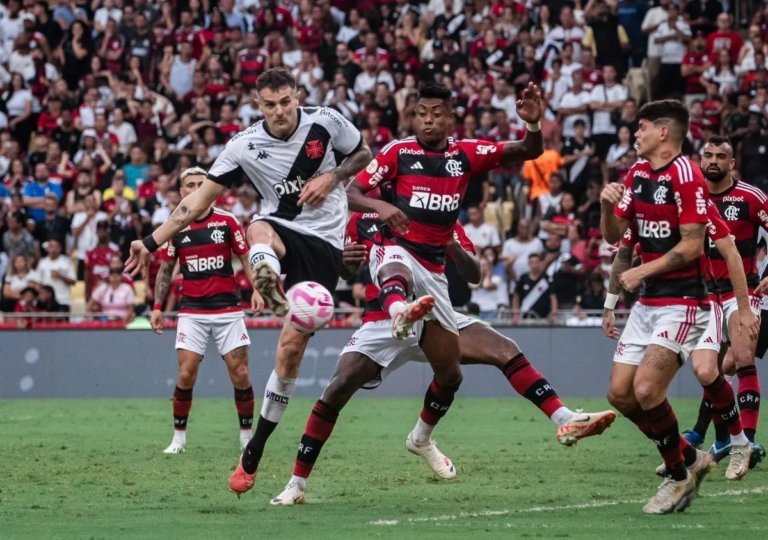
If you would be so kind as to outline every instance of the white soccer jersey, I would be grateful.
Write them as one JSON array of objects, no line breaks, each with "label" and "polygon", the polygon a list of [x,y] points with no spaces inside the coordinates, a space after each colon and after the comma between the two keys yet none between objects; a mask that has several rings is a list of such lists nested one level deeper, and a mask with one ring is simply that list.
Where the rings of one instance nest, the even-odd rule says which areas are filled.
[{"label": "white soccer jersey", "polygon": [[307,181],[338,166],[347,156],[355,152],[361,147],[363,140],[358,130],[342,116],[332,109],[299,107],[298,112],[298,124],[294,133],[286,140],[276,138],[269,131],[264,120],[232,137],[207,174],[210,179],[229,188],[245,173],[263,198],[261,213],[253,219],[267,219],[303,234],[319,237],[339,249],[343,249],[347,211],[347,201],[345,189],[341,184],[337,185],[319,207],[297,205],[301,191]]}]

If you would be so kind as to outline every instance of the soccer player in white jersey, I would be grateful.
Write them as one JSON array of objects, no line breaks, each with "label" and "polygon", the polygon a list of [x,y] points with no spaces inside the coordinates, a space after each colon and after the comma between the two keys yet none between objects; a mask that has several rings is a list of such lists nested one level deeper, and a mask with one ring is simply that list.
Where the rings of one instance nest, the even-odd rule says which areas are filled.
[{"label": "soccer player in white jersey", "polygon": [[[343,183],[361,171],[371,160],[371,152],[357,129],[335,111],[327,108],[299,108],[295,79],[288,70],[276,68],[263,73],[257,82],[260,109],[264,114],[264,120],[233,137],[208,172],[208,178],[197,191],[182,201],[166,223],[145,239],[133,242],[126,268],[135,272],[148,264],[149,254],[199,217],[217,197],[246,175],[263,197],[261,214],[256,216],[247,231],[250,264],[254,274],[254,290],[277,316],[286,315],[288,307],[279,276],[284,273],[286,288],[303,281],[316,281],[333,293],[340,271],[347,213],[347,201]],[[310,336],[285,324],[278,343],[275,368],[267,384],[261,412],[255,431],[230,482],[230,489],[239,495],[252,488],[264,446],[283,415],[296,385],[300,364]]]}]

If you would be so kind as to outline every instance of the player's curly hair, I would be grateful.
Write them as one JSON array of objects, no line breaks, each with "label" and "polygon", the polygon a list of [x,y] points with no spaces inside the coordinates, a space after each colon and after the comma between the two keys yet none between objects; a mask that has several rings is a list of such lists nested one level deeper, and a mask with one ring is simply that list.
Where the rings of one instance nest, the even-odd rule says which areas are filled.
[{"label": "player's curly hair", "polygon": [[637,116],[639,120],[647,120],[655,124],[661,124],[669,126],[672,135],[677,142],[682,143],[686,136],[689,130],[689,124],[690,118],[688,110],[683,103],[677,100],[667,99],[647,103],[640,109]]},{"label": "player's curly hair", "polygon": [[261,75],[259,77],[256,83],[256,88],[257,92],[261,92],[263,89],[267,88],[274,92],[276,92],[285,87],[296,89],[296,83],[295,79],[290,71],[283,67],[276,67],[268,70]]},{"label": "player's curly hair", "polygon": [[432,81],[422,83],[419,87],[419,92],[418,99],[438,99],[452,106],[452,92],[448,87],[440,83]]}]

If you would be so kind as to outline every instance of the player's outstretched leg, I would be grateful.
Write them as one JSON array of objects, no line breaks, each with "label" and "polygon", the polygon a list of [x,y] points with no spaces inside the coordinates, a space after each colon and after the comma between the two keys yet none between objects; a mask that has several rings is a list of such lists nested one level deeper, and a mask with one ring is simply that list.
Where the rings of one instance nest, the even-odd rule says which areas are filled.
[{"label": "player's outstretched leg", "polygon": [[435,299],[430,296],[423,296],[410,303],[406,302],[406,298],[410,295],[414,288],[412,271],[407,265],[396,262],[389,262],[379,267],[377,277],[380,287],[379,300],[385,312],[389,313],[393,323],[392,329],[393,337],[397,340],[405,340],[411,333],[412,328],[415,323],[424,319],[431,312],[435,305]]},{"label": "player's outstretched leg", "polygon": [[434,378],[425,395],[424,405],[417,424],[406,440],[406,447],[410,452],[422,457],[438,477],[448,479],[455,477],[456,473],[455,465],[438,449],[432,438],[432,433],[438,422],[448,411],[461,384],[463,377],[460,366],[460,353],[458,335],[444,328],[436,321],[427,321],[424,326],[424,333],[421,346],[434,371]]},{"label": "player's outstretched leg", "polygon": [[253,486],[258,467],[267,441],[277,426],[285,412],[296,385],[300,366],[306,347],[311,335],[299,331],[286,323],[283,328],[278,342],[276,366],[267,383],[260,416],[253,436],[246,446],[238,466],[230,479],[230,489],[239,495],[247,491]]},{"label": "player's outstretched leg", "polygon": [[262,221],[256,221],[248,229],[247,235],[249,246],[249,259],[254,281],[253,286],[261,295],[267,307],[280,317],[286,316],[288,310],[288,304],[281,280],[281,268],[280,259],[285,256],[285,246],[280,238],[269,224]]},{"label": "player's outstretched leg", "polygon": [[331,381],[320,399],[315,405],[306,425],[299,447],[292,478],[281,493],[271,501],[271,505],[288,505],[303,504],[305,500],[306,483],[325,443],[331,435],[340,412],[357,390],[377,376],[381,368],[367,356],[357,352],[348,352],[341,357]]},{"label": "player's outstretched leg", "polygon": [[567,446],[575,445],[579,439],[603,433],[615,419],[615,414],[612,410],[595,413],[575,413],[565,406],[552,386],[543,375],[533,367],[514,341],[502,335],[490,327],[477,323],[464,326],[464,316],[457,314],[457,320],[461,316],[460,333],[460,348],[462,352],[462,365],[478,364],[495,366],[502,371],[510,384],[519,395],[529,400],[554,422],[558,429],[557,436],[559,442]]},{"label": "player's outstretched leg", "polygon": [[193,388],[197,377],[199,365],[202,360],[202,356],[194,352],[182,349],[177,349],[179,370],[176,387],[173,394],[174,437],[171,443],[163,452],[167,454],[177,454],[185,452],[186,442],[186,433],[188,418],[192,405]]},{"label": "player's outstretched leg", "polygon": [[252,431],[255,403],[253,388],[250,382],[248,365],[249,351],[249,346],[241,346],[231,351],[223,356],[229,375],[234,387],[234,399],[239,421],[239,437],[241,450],[245,449],[252,436]]}]

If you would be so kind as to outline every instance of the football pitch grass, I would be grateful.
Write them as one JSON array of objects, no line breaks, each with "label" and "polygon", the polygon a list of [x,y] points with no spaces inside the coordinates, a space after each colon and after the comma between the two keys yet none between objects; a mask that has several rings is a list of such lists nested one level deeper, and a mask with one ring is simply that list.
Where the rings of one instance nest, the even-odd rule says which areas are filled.
[{"label": "football pitch grass", "polygon": [[[765,463],[740,482],[728,483],[724,477],[725,461],[703,484],[700,497],[683,515],[645,516],[641,509],[660,483],[653,473],[660,460],[654,447],[623,417],[602,436],[584,440],[571,450],[556,443],[554,426],[524,399],[458,399],[435,434],[440,448],[457,464],[458,478],[448,482],[433,478],[425,463],[405,450],[404,439],[416,421],[421,399],[354,399],[343,413],[309,480],[306,506],[270,507],[269,500],[281,492],[291,474],[300,436],[314,400],[295,399],[268,445],[254,489],[239,500],[227,488],[227,480],[238,460],[237,421],[233,400],[195,399],[189,422],[187,454],[163,455],[172,435],[171,404],[166,400],[74,400],[0,401],[0,539],[233,539],[484,538],[572,538],[601,539],[720,538],[736,534],[749,538],[768,538],[768,468]],[[673,402],[684,426],[691,423],[699,405],[693,399]],[[567,405],[592,410],[607,409],[605,400],[567,399]]]}]

